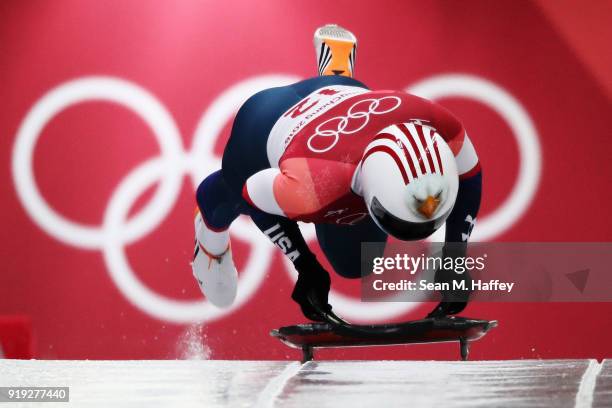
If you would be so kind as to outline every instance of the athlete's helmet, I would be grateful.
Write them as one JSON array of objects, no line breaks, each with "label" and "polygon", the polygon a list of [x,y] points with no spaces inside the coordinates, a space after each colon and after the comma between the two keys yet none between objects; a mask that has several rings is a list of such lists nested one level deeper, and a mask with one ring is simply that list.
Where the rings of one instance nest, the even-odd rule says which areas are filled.
[{"label": "athlete's helmet", "polygon": [[359,179],[362,193],[370,215],[379,227],[392,236],[401,240],[413,240],[422,239],[430,235],[444,223],[453,208],[458,190],[458,174],[453,153],[441,136],[432,128],[418,121],[392,125],[379,132],[365,150],[359,169]]}]

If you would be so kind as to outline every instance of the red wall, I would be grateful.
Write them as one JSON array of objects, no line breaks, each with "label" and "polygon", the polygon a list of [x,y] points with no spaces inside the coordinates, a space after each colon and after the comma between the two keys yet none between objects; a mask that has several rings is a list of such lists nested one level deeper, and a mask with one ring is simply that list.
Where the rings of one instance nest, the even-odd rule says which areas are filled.
[{"label": "red wall", "polygon": [[[297,358],[297,354],[267,336],[271,328],[304,320],[289,298],[292,284],[280,255],[245,220],[234,227],[234,256],[241,272],[241,305],[224,316],[204,304],[190,272],[194,180],[217,167],[233,111],[254,89],[317,73],[311,35],[317,26],[333,21],[353,30],[359,39],[356,76],[373,88],[406,89],[430,79],[455,96],[439,99],[462,119],[481,157],[485,178],[483,211],[475,234],[483,239],[502,241],[611,241],[612,222],[609,213],[612,146],[609,127],[611,78],[593,38],[610,37],[610,28],[596,22],[567,23],[573,5],[523,2],[281,1],[258,2],[78,1],[38,2],[5,1],[0,3],[0,181],[2,272],[0,276],[0,315],[30,315],[35,333],[37,358],[172,358],[185,355],[188,321],[205,317],[203,332],[212,358],[265,359]],[[472,348],[473,359],[610,357],[612,304],[488,304],[472,304],[465,315],[500,320],[500,327]],[[323,358],[456,358],[455,346],[440,345],[320,352]],[[337,291],[358,303],[358,283],[333,279]],[[374,311],[379,322],[392,316],[372,303],[364,313],[339,306],[339,312],[350,317]],[[588,2],[597,12],[585,14],[609,22],[610,2]],[[405,307],[394,319],[416,318],[427,312],[430,305]],[[499,213],[513,192],[518,192],[506,215]],[[32,173],[39,194],[29,187]],[[162,157],[155,133],[164,144]],[[126,224],[120,212],[130,212]]]}]

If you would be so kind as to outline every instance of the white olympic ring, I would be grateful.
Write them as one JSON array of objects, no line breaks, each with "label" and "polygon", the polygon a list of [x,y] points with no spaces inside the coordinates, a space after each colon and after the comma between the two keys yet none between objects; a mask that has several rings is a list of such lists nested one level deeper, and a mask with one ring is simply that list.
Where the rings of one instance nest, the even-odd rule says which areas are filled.
[{"label": "white olympic ring", "polygon": [[[369,122],[370,115],[380,115],[388,113],[398,108],[401,103],[401,98],[394,96],[388,96],[377,99],[372,98],[359,101],[352,105],[347,112],[347,116],[337,116],[329,119],[319,124],[315,129],[315,133],[309,137],[307,144],[310,150],[316,153],[323,153],[332,149],[338,142],[341,134],[353,134],[363,129]],[[312,146],[313,140],[318,137],[322,138],[332,137],[333,141],[326,148],[317,148]],[[377,109],[381,102],[381,101],[392,99],[397,103],[390,108],[379,111]],[[360,125],[350,130],[345,130],[349,124],[349,119],[363,119]],[[364,103],[369,103],[367,111],[362,111],[354,112],[354,108]],[[322,129],[326,125],[337,120],[336,129]]]},{"label": "white olympic ring", "polygon": [[[267,75],[242,81],[221,94],[201,117],[195,132],[191,152],[184,151],[178,129],[172,117],[152,94],[128,81],[110,77],[87,77],[67,82],[51,90],[35,103],[20,125],[13,150],[12,173],[19,199],[29,215],[45,232],[64,243],[81,248],[102,250],[109,273],[122,294],[136,307],[154,317],[179,323],[217,319],[239,308],[256,293],[266,274],[274,247],[252,224],[241,217],[232,225],[232,233],[251,244],[251,253],[240,277],[239,292],[235,303],[231,309],[216,309],[206,301],[176,301],[155,293],[138,280],[127,260],[124,247],[153,231],[168,214],[176,201],[183,175],[190,174],[195,188],[204,176],[220,168],[220,158],[213,156],[213,147],[224,126],[244,100],[259,90],[298,81],[297,77],[286,75]],[[160,146],[161,155],[139,165],[129,173],[114,191],[104,213],[102,226],[97,227],[86,226],[67,219],[53,210],[45,201],[35,183],[32,164],[35,145],[45,125],[56,115],[68,107],[89,100],[99,100],[113,102],[132,110],[149,125]],[[519,177],[508,200],[490,216],[481,221],[474,238],[481,240],[489,239],[501,233],[519,219],[536,191],[540,173],[541,157],[537,133],[529,116],[517,100],[497,85],[479,78],[463,75],[447,75],[431,78],[407,89],[413,93],[434,99],[449,96],[465,97],[475,99],[493,108],[507,121],[518,141],[521,160]],[[330,301],[340,314],[357,321],[384,321],[401,315],[416,307],[418,303],[394,302],[364,303],[331,290]],[[127,220],[127,213],[138,196],[158,180],[159,186],[150,202],[137,214]],[[380,101],[366,112],[349,112],[349,116],[332,118],[343,121],[336,132],[333,147],[341,133],[347,134],[348,119],[369,118],[370,114],[387,113],[375,111]],[[301,224],[306,240],[315,239],[314,226]],[[288,273],[295,280],[295,273],[291,264],[283,257]],[[319,130],[322,137],[334,137],[329,130]]]}]

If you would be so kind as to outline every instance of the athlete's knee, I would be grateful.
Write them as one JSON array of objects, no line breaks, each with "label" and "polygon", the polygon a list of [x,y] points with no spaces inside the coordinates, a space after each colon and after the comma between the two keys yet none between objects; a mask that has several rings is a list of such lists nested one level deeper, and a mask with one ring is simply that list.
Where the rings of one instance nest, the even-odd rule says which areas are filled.
[{"label": "athlete's knee", "polygon": [[241,198],[233,193],[224,179],[221,170],[211,174],[201,182],[196,191],[196,200],[201,214],[205,221],[210,227],[222,229],[227,228],[231,223],[239,214],[240,202]]}]

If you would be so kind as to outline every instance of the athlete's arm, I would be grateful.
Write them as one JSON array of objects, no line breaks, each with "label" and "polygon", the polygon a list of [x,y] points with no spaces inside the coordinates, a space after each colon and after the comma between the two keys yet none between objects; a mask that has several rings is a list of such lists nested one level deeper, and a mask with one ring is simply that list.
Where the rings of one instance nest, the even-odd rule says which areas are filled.
[{"label": "athlete's arm", "polygon": [[461,126],[457,138],[462,141],[459,151],[455,154],[455,158],[459,177],[459,185],[457,198],[453,209],[446,222],[446,233],[445,242],[467,242],[474,226],[477,215],[480,207],[482,187],[482,173],[480,164],[475,149],[463,127]]},{"label": "athlete's arm", "polygon": [[455,205],[446,222],[446,231],[445,242],[467,242],[472,231],[480,207],[482,187],[482,173],[479,167],[476,173],[464,178],[460,177],[458,193]]},{"label": "athlete's arm", "polygon": [[[353,171],[343,164],[313,159],[293,158],[282,161],[280,169],[272,168],[263,170],[248,178],[243,188],[242,196],[252,208],[253,212],[251,216],[258,227],[279,247],[293,263],[299,275],[291,297],[300,305],[304,315],[312,320],[323,320],[318,311],[332,309],[328,304],[328,295],[330,287],[329,275],[309,249],[294,219],[301,219],[317,212],[340,192],[338,185],[341,184],[342,178],[350,178]],[[337,183],[329,183],[329,174],[327,178],[327,185],[323,186],[325,175],[333,170]]]},{"label": "athlete's arm", "polygon": [[256,225],[275,245],[279,247],[288,258],[295,264],[299,258],[309,258],[314,257],[303,237],[297,223],[284,217],[267,213],[255,208],[251,207],[249,213],[250,217]]},{"label": "athlete's arm", "polygon": [[[446,140],[454,154],[459,176],[459,186],[456,201],[452,211],[446,221],[446,228],[445,243],[443,257],[465,257],[467,252],[467,244],[475,222],[480,207],[482,188],[482,172],[476,151],[460,121],[455,118],[449,111],[436,104],[432,104],[431,108],[433,112],[434,124]],[[442,301],[428,316],[442,316],[461,312],[467,304],[469,296],[469,291],[445,291]],[[453,271],[441,269],[436,272],[436,281],[447,282],[451,280],[463,279],[468,281],[471,279],[468,273],[458,275]]]},{"label": "athlete's arm", "polygon": [[323,268],[309,248],[302,235],[296,222],[282,216],[270,214],[251,206],[249,214],[256,225],[273,243],[279,247],[292,262],[298,273],[298,278],[292,293],[292,299],[299,304],[303,314],[309,319],[317,321],[323,321],[318,310],[330,310],[331,308],[328,303],[328,295],[330,288],[330,278],[328,272]]},{"label": "athlete's arm", "polygon": [[[460,176],[458,193],[454,208],[446,221],[446,229],[445,244],[443,250],[443,257],[465,257],[467,253],[467,243],[473,227],[480,207],[482,184],[482,175],[479,165],[473,173],[467,172]],[[442,302],[428,315],[432,317],[459,313],[467,306],[470,291],[452,291],[444,291]],[[471,278],[468,272],[458,274],[451,270],[443,269],[436,271],[436,282],[446,282],[464,280],[468,283],[467,287],[471,287],[469,283]]]}]

